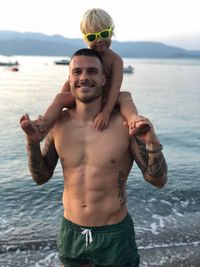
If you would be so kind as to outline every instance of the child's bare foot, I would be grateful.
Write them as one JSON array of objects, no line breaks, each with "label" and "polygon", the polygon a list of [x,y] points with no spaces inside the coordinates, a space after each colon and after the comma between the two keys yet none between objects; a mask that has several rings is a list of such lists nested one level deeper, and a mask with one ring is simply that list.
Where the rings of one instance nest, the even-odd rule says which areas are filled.
[{"label": "child's bare foot", "polygon": [[39,115],[37,119],[33,121],[34,125],[39,128],[37,129],[42,133],[47,133],[49,128],[50,128],[50,126],[47,121],[43,116]]},{"label": "child's bare foot", "polygon": [[28,115],[29,114],[26,114],[22,116],[20,120],[20,125],[23,131],[29,136],[30,140],[32,140],[34,142],[40,142],[43,138],[43,137],[38,128],[30,119]]},{"label": "child's bare foot", "polygon": [[140,116],[141,115],[132,114],[129,119],[127,123],[127,125],[129,129],[129,135],[132,136],[138,136],[144,134],[149,131],[150,127],[150,125],[146,122],[144,117]]}]

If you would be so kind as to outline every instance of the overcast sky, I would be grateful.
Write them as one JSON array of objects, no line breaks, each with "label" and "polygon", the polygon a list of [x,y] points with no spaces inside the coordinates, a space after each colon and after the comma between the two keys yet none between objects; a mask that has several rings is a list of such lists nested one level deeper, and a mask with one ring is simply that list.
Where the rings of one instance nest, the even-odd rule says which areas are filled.
[{"label": "overcast sky", "polygon": [[23,0],[0,0],[0,30],[13,30],[23,32],[27,31],[44,33],[49,35],[60,34],[71,39],[75,37],[80,38],[82,37],[79,26],[80,20],[84,12],[89,8],[98,7],[106,10],[114,20],[116,28],[115,33],[115,39],[119,41],[158,41],[173,40],[181,40],[183,48],[200,49],[200,43],[197,44],[197,40],[196,36],[200,36],[200,0],[110,0]]}]

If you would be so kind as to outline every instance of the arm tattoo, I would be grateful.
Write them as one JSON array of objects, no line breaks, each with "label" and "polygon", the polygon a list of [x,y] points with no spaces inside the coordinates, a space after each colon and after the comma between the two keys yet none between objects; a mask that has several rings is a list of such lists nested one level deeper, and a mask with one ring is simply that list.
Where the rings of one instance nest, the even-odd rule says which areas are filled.
[{"label": "arm tattoo", "polygon": [[118,178],[118,196],[120,203],[121,208],[124,204],[125,206],[126,200],[125,186],[126,182],[126,177],[123,171],[119,171]]},{"label": "arm tattoo", "polygon": [[135,138],[137,145],[138,149],[138,153],[134,153],[134,156],[139,168],[140,168],[143,173],[145,172],[148,164],[148,155],[147,150],[145,145],[139,138],[135,137]]},{"label": "arm tattoo", "polygon": [[27,145],[28,157],[29,169],[31,173],[33,180],[38,184],[42,184],[46,182],[52,177],[53,173],[54,170],[58,160],[58,156],[55,149],[53,141],[53,139],[50,139],[48,135],[47,137],[41,153],[41,151],[40,144],[31,144]]},{"label": "arm tattoo", "polygon": [[157,179],[161,178],[165,176],[167,172],[167,165],[164,157],[161,151],[157,153],[148,153],[146,146],[140,139],[136,137],[135,139],[137,146],[137,148],[133,151],[134,155],[134,157],[139,167],[143,173],[144,174],[145,172],[150,176],[153,178]]},{"label": "arm tattoo", "polygon": [[158,152],[160,153],[149,153],[148,162],[147,170],[147,174],[152,177],[157,178],[157,179],[164,176],[166,174],[167,170],[167,165],[164,157],[162,153],[163,152]]}]

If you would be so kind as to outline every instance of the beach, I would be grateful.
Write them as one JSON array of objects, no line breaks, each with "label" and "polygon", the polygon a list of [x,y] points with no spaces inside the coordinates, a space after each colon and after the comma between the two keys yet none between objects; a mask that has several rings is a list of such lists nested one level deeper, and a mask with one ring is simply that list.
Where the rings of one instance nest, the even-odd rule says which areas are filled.
[{"label": "beach", "polygon": [[[200,252],[200,246],[193,244],[189,244],[184,246],[176,246],[164,248],[165,247],[159,248],[139,249],[140,256],[141,258],[140,267],[199,267],[200,261],[199,250]],[[40,249],[35,249],[27,251],[27,249],[23,250],[23,249],[17,253],[13,252],[14,253],[9,253],[9,259],[7,256],[7,263],[1,264],[1,267],[26,267],[24,266],[31,267],[38,266],[60,267],[60,264],[57,253],[56,248],[53,244],[54,242],[49,244],[51,248],[51,253],[46,248],[44,251],[40,251]],[[43,257],[40,256],[42,252]],[[3,254],[0,255],[4,256]]]},{"label": "beach", "polygon": [[187,244],[189,245],[167,247],[146,249],[144,250],[140,250],[141,260],[142,258],[141,267],[199,267],[200,265],[200,245],[198,244]]},{"label": "beach", "polygon": [[[199,172],[200,160],[199,156],[200,146],[200,126],[199,121],[200,105],[200,60],[166,59],[134,59],[124,58],[125,65],[134,66],[134,74],[124,74],[122,89],[130,91],[137,106],[139,113],[151,119],[161,142],[168,166],[168,181],[164,188],[158,189],[145,182],[136,164],[134,164],[129,176],[127,184],[127,205],[134,222],[137,243],[141,257],[140,267],[200,267],[200,177]],[[19,126],[19,118],[27,111],[32,119],[44,112],[68,77],[68,66],[56,66],[53,62],[60,58],[54,57],[29,57],[19,56],[15,59],[20,63],[18,72],[12,72],[7,68],[0,68],[0,110],[1,114],[0,127],[0,172],[0,267],[60,267],[56,246],[56,240],[63,214],[62,199],[63,186],[62,169],[59,162],[52,179],[43,185],[37,186],[32,179],[28,169],[26,149],[24,135]]]}]

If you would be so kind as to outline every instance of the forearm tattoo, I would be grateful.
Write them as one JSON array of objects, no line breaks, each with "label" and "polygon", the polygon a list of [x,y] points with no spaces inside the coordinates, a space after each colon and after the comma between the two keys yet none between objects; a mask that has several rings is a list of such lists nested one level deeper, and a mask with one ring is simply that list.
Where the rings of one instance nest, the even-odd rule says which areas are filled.
[{"label": "forearm tattoo", "polygon": [[148,153],[148,159],[147,174],[152,177],[156,178],[160,178],[164,176],[166,174],[167,170],[167,165],[164,157],[161,151],[157,153]]},{"label": "forearm tattoo", "polygon": [[33,179],[37,184],[42,184],[46,182],[52,177],[58,158],[57,154],[53,145],[52,142],[50,142],[48,138],[47,138],[42,151],[41,153],[40,144],[31,144],[27,145],[28,157],[29,168]]},{"label": "forearm tattoo", "polygon": [[122,172],[124,171],[119,171],[118,178],[118,196],[120,203],[121,208],[124,204],[125,206],[126,200],[125,186],[126,184],[126,177],[124,173]]},{"label": "forearm tattoo", "polygon": [[43,182],[44,176],[45,176],[42,170],[43,169],[41,165],[41,153],[39,143],[38,145],[30,144],[32,145],[27,145],[28,157],[28,161],[29,169],[31,173],[33,180],[38,184],[42,184]]},{"label": "forearm tattoo", "polygon": [[146,172],[147,172],[148,175],[154,178],[163,178],[167,171],[167,165],[164,157],[161,151],[157,153],[148,153],[146,146],[140,139],[136,137],[135,139],[137,144],[139,156],[136,152],[136,160],[139,167],[143,173]]},{"label": "forearm tattoo", "polygon": [[135,158],[137,162],[138,166],[144,174],[145,170],[146,171],[148,163],[148,155],[147,151],[146,146],[140,139],[136,137],[135,139],[137,144],[139,154],[138,156],[136,152],[135,154]]}]

